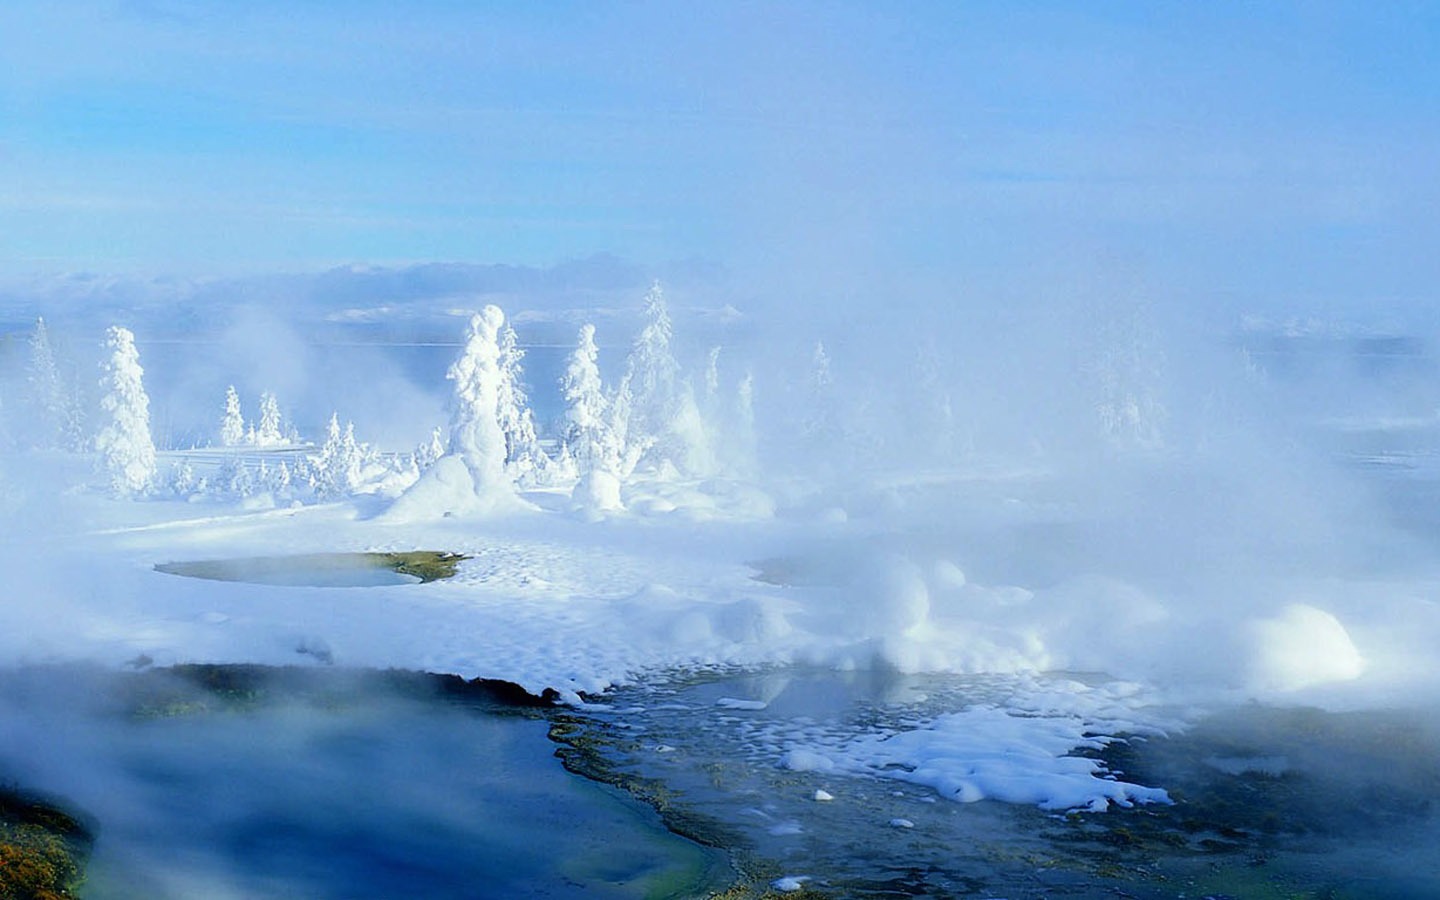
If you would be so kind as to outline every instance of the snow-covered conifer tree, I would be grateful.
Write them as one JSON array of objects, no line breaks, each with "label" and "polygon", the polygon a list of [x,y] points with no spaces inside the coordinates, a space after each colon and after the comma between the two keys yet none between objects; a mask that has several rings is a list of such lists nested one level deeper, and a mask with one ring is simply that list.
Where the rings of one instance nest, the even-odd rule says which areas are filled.
[{"label": "snow-covered conifer tree", "polygon": [[254,442],[257,446],[266,447],[280,445],[286,442],[282,427],[281,414],[277,399],[272,392],[266,391],[261,394],[259,405],[260,413],[258,426],[255,432]]},{"label": "snow-covered conifer tree", "polygon": [[444,515],[488,513],[524,508],[506,471],[506,442],[498,420],[498,401],[502,375],[500,366],[499,333],[505,322],[500,308],[490,305],[471,317],[465,346],[447,372],[447,378],[454,383],[448,453],[427,469],[392,505],[385,515],[400,521]]},{"label": "snow-covered conifer tree", "polygon": [[289,498],[292,480],[292,473],[286,461],[282,459],[272,468],[268,470],[267,476],[262,482],[264,489],[271,493],[277,500]]},{"label": "snow-covered conifer tree", "polygon": [[753,474],[756,465],[757,445],[756,425],[754,407],[754,384],[753,373],[747,372],[740,381],[736,389],[733,436],[730,455],[731,466],[740,474]]},{"label": "snow-covered conifer tree", "polygon": [[579,477],[579,470],[569,445],[562,442],[557,456],[552,460],[547,479],[553,484],[575,479]]},{"label": "snow-covered conifer tree", "polygon": [[594,340],[595,327],[587,322],[580,330],[576,347],[568,359],[561,383],[565,404],[563,446],[557,469],[567,470],[573,466],[578,479],[571,496],[582,508],[597,511],[620,508],[620,480],[624,467],[619,434],[614,429],[614,409],[605,396],[598,366],[598,349]]},{"label": "snow-covered conifer tree", "polygon": [[222,463],[215,479],[214,489],[232,498],[241,499],[248,497],[255,493],[256,477],[238,455],[230,455]]},{"label": "snow-covered conifer tree", "polygon": [[719,345],[711,348],[707,356],[704,376],[705,400],[707,404],[713,404],[716,400],[719,390],[719,360],[722,350]]},{"label": "snow-covered conifer tree", "polygon": [[182,459],[172,466],[167,482],[169,488],[177,497],[188,498],[196,491],[198,484],[195,471],[188,460]]},{"label": "snow-covered conifer tree", "polygon": [[443,438],[443,430],[437,426],[432,431],[429,439],[416,447],[413,455],[417,468],[422,471],[426,470],[445,454],[445,446]]},{"label": "snow-covered conifer tree", "polygon": [[30,340],[30,359],[27,374],[31,405],[34,411],[36,432],[34,436],[36,445],[49,449],[81,450],[84,445],[83,421],[80,404],[73,390],[60,375],[44,318],[39,318]]},{"label": "snow-covered conifer tree", "polygon": [[370,448],[356,439],[353,422],[347,422],[343,429],[339,424],[338,413],[333,413],[327,425],[326,439],[319,453],[303,461],[304,465],[297,464],[296,474],[305,476],[317,497],[324,499],[343,497],[355,492],[365,479],[364,471]]},{"label": "snow-covered conifer tree", "polygon": [[822,341],[817,341],[811,359],[802,424],[804,440],[808,444],[826,444],[839,438],[839,425],[836,412],[830,358]]},{"label": "snow-covered conifer tree", "polygon": [[362,482],[363,468],[369,448],[360,444],[355,437],[353,421],[347,421],[341,443],[336,467],[338,472],[339,480],[346,493],[353,491]]},{"label": "snow-covered conifer tree", "polygon": [[692,476],[712,473],[714,466],[714,458],[707,420],[701,410],[689,380],[681,381],[675,394],[667,431],[661,437],[670,449],[663,457],[678,465],[683,472]]},{"label": "snow-covered conifer tree", "polygon": [[220,428],[220,440],[222,446],[233,447],[241,445],[245,441],[246,429],[241,410],[240,399],[236,388],[232,385],[227,387],[225,399],[225,408]]},{"label": "snow-covered conifer tree", "polygon": [[605,416],[606,431],[606,443],[604,448],[611,463],[610,468],[622,479],[628,478],[641,458],[654,444],[656,439],[652,436],[631,428],[634,399],[629,381],[623,377],[607,400],[609,413]]},{"label": "snow-covered conifer tree", "polygon": [[722,351],[721,346],[715,346],[708,352],[702,376],[703,394],[698,398],[698,407],[703,446],[718,456],[726,455],[719,444],[728,438],[726,425],[730,420],[732,411],[721,396],[720,385],[721,379],[719,362]]},{"label": "snow-covered conifer tree", "polygon": [[607,410],[608,402],[605,396],[598,367],[598,349],[594,341],[595,327],[587,323],[581,327],[576,348],[569,355],[560,384],[565,405],[562,442],[582,475],[598,467],[613,471],[618,461],[614,457]]},{"label": "snow-covered conifer tree", "polygon": [[149,425],[149,400],[142,383],[143,372],[132,333],[127,328],[112,326],[107,331],[103,347],[109,353],[102,363],[101,387],[105,392],[100,404],[105,417],[96,437],[96,446],[113,491],[123,496],[143,493],[153,484],[156,472],[156,456]]},{"label": "snow-covered conifer tree", "polygon": [[342,457],[343,447],[342,431],[338,419],[338,413],[333,412],[328,423],[326,437],[319,454],[310,458],[308,464],[310,486],[318,497],[327,498],[343,493]]},{"label": "snow-covered conifer tree", "polygon": [[671,351],[673,329],[662,287],[657,280],[644,298],[643,325],[635,340],[627,360],[622,385],[630,394],[632,404],[627,424],[627,432],[634,437],[653,437],[659,440],[669,429],[680,368]]},{"label": "snow-covered conifer tree", "polygon": [[1144,304],[1135,304],[1132,308],[1120,310],[1100,322],[1095,358],[1089,367],[1098,393],[1095,405],[1104,437],[1118,450],[1155,450],[1164,447],[1164,427],[1168,415],[1160,392],[1163,382],[1164,356],[1159,346],[1158,335]]},{"label": "snow-covered conifer tree", "polygon": [[704,473],[713,463],[703,418],[689,382],[681,379],[679,366],[671,348],[673,329],[662,287],[657,280],[644,298],[643,325],[627,358],[626,371],[617,390],[615,433],[624,436],[624,453],[638,462],[643,455],[659,468],[669,463],[692,475]]},{"label": "snow-covered conifer tree", "polygon": [[489,305],[471,318],[465,347],[447,372],[447,378],[454,382],[450,439],[451,453],[460,457],[469,472],[477,497],[511,489],[504,468],[506,455],[504,435],[500,428],[497,414],[499,389],[502,378],[499,363],[498,333],[504,322],[503,312],[495,305]]},{"label": "snow-covered conifer tree", "polygon": [[539,444],[533,418],[523,380],[522,362],[526,352],[519,347],[516,331],[507,323],[500,334],[498,348],[498,363],[501,376],[497,392],[497,420],[503,434],[506,448],[505,466],[514,478],[527,482],[533,480],[537,473],[547,468],[549,462]]}]

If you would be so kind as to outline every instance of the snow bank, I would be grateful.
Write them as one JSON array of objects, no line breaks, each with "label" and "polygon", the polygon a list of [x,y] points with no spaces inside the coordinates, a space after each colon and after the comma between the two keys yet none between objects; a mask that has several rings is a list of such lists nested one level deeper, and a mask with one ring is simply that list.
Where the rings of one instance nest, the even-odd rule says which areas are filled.
[{"label": "snow bank", "polygon": [[[836,733],[793,728],[771,757],[792,770],[904,780],[958,801],[991,799],[1055,809],[1098,809],[1166,800],[1163,789],[1127,782],[1079,753],[1119,736],[1180,727],[1153,712],[1164,703],[1227,704],[1252,698],[1323,702],[1384,676],[1384,698],[1434,677],[1433,647],[1440,638],[1439,586],[1422,580],[1375,582],[1282,575],[1188,585],[1119,566],[1052,521],[1070,512],[1061,505],[1010,503],[1013,481],[985,481],[970,506],[943,505],[928,524],[910,505],[915,497],[934,498],[944,487],[935,481],[819,526],[810,513],[776,514],[768,491],[732,481],[640,478],[621,485],[624,507],[592,519],[571,515],[562,491],[531,493],[546,508],[526,507],[514,496],[479,494],[462,459],[443,457],[383,514],[366,518],[377,498],[299,508],[201,511],[181,501],[117,502],[82,492],[52,497],[35,487],[4,552],[16,574],[0,611],[0,655],[6,662],[87,659],[117,666],[148,659],[158,664],[194,661],[410,668],[511,681],[537,694],[551,688],[573,702],[620,684],[692,667],[817,665],[842,669],[983,674],[1033,680],[1025,690],[885,728]],[[470,556],[449,582],[355,588],[284,587],[195,581],[152,571],[155,562],[295,553],[410,549],[448,550]],[[769,697],[738,697],[722,702],[715,713],[739,717],[769,714]],[[972,527],[962,533],[921,527],[964,515]],[[1059,671],[1105,673],[1081,682],[1035,675]],[[1002,568],[993,559],[1009,551],[1019,562]]]},{"label": "snow bank", "polygon": [[395,523],[408,523],[454,516],[479,516],[534,509],[510,490],[482,490],[475,483],[470,468],[460,456],[448,455],[438,460],[421,474],[414,484],[404,491],[380,517],[385,521]]},{"label": "snow bank", "polygon": [[[31,566],[64,549],[52,566],[73,582],[49,587],[50,603],[87,628],[38,627],[24,605],[1,607],[10,635],[47,634],[49,655],[102,657],[116,663],[136,657],[291,662],[302,637],[325,641],[338,664],[416,667],[513,681],[535,691],[591,692],[676,666],[807,663],[849,669],[887,668],[907,672],[1002,673],[1092,671],[1224,697],[1279,697],[1362,677],[1368,646],[1397,646],[1400,638],[1367,626],[1360,642],[1341,621],[1338,595],[1309,590],[1306,604],[1196,609],[1116,577],[1085,575],[1037,588],[981,583],[950,557],[869,546],[820,533],[818,546],[827,548],[778,563],[798,574],[793,584],[755,581],[748,560],[765,558],[810,531],[809,524],[732,512],[697,518],[680,506],[669,512],[624,511],[596,523],[539,511],[510,496],[494,502],[475,494],[465,465],[445,457],[384,513],[366,520],[350,504],[252,511],[230,509],[209,519],[194,519],[193,506],[182,503],[123,504],[72,494],[64,504],[81,508],[56,520],[111,521],[116,527],[22,553]],[[347,592],[238,586],[206,589],[147,570],[159,561],[316,551],[439,548],[474,556],[449,583]],[[672,483],[670,497],[692,490],[708,501],[726,494]],[[1440,615],[1422,619],[1408,618],[1440,631]],[[1408,635],[1419,654],[1425,634]],[[1416,597],[1404,609],[1430,607]]]}]

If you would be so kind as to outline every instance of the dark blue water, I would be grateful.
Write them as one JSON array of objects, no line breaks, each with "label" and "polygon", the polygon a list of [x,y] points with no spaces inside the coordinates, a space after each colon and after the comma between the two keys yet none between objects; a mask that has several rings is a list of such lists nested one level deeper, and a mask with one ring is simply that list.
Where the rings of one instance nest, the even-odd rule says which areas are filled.
[{"label": "dark blue water", "polygon": [[695,896],[724,883],[728,870],[721,856],[664,831],[653,811],[607,787],[570,775],[554,757],[543,719],[412,692],[378,690],[376,676],[318,671],[297,690],[244,689],[225,703],[192,686],[126,687],[125,680],[92,672],[50,669],[6,674],[0,681],[0,778],[63,798],[91,816],[99,827],[84,894],[88,898],[340,898],[613,897]]}]

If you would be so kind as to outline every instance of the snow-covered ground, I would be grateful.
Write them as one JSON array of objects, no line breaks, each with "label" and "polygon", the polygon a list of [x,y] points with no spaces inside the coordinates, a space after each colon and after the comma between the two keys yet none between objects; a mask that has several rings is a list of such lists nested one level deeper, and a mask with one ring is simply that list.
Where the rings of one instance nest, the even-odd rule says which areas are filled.
[{"label": "snow-covered ground", "polygon": [[[1115,782],[1091,761],[1068,756],[1108,734],[1180,727],[1188,710],[1258,698],[1277,702],[1374,703],[1431,688],[1428,650],[1440,634],[1435,578],[1378,579],[1272,575],[1240,596],[1203,597],[1177,580],[1172,596],[1118,577],[1085,572],[1026,583],[984,583],[965,572],[976,550],[936,532],[906,530],[944,495],[950,533],[985,530],[1004,541],[1023,541],[1038,528],[1052,530],[1044,542],[1094,540],[1084,527],[1058,528],[1076,512],[1040,497],[1063,490],[1048,473],[988,466],[883,486],[836,503],[785,506],[750,484],[636,481],[625,489],[628,510],[597,517],[573,512],[565,491],[531,491],[528,507],[500,514],[394,522],[377,497],[282,508],[246,503],[117,500],[95,491],[24,490],[4,552],[8,586],[0,615],[0,654],[11,665],[90,659],[107,666],[209,662],[396,667],[512,681],[537,694],[551,688],[573,703],[616,685],[692,668],[802,664],[852,669],[1015,674],[1073,671],[1101,673],[1098,687],[1042,678],[1002,699],[914,722],[909,731],[847,735],[795,733],[776,747],[775,762],[794,768],[896,773],[956,800],[999,799],[1064,808],[1162,800],[1165,793]],[[213,582],[156,572],[156,563],[316,552],[441,549],[468,555],[453,579],[425,584],[332,588]]]},{"label": "snow-covered ground", "polygon": [[[505,413],[503,316],[492,307],[476,317],[452,368],[449,436],[414,434],[417,452],[369,453],[332,417],[326,441],[160,451],[152,490],[132,490],[93,470],[90,454],[11,447],[3,465],[6,590],[0,608],[0,660],[10,665],[85,660],[113,667],[208,662],[397,667],[508,681],[580,704],[615,686],[700,668],[792,666],[1016,676],[1008,696],[927,716],[881,734],[807,734],[802,727],[776,747],[775,764],[866,773],[897,773],[959,801],[992,798],[1065,809],[1164,799],[1069,754],[1116,734],[1179,728],[1199,711],[1252,700],[1346,706],[1433,703],[1438,684],[1432,650],[1440,640],[1440,561],[1430,517],[1416,513],[1413,487],[1315,453],[1250,433],[1243,413],[1198,416],[1172,447],[1159,440],[1162,412],[1140,370],[1106,376],[1087,449],[987,452],[957,445],[951,394],[934,378],[888,410],[836,390],[828,351],[816,345],[808,375],[757,425],[750,374],[738,381],[733,404],[720,395],[715,351],[703,376],[684,379],[669,344],[672,326],[657,286],[620,384],[602,385],[586,331],[565,375],[565,464],[516,473],[502,456],[520,446]],[[155,571],[164,562],[373,550],[440,550],[469,556],[449,581],[338,588],[202,581]],[[526,412],[525,452],[548,461]],[[781,464],[759,465],[756,443],[785,429],[766,446]],[[620,409],[629,417],[629,439],[613,430]],[[260,473],[293,473],[293,490]],[[1341,445],[1363,429],[1347,418]],[[1376,414],[1380,433],[1395,416]]]}]

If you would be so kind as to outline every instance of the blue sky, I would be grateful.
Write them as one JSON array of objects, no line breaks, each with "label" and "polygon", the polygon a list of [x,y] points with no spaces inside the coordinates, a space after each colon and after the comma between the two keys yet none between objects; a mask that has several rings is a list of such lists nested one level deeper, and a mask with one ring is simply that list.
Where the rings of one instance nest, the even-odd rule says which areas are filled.
[{"label": "blue sky", "polygon": [[222,275],[438,260],[546,264],[603,252],[649,264],[697,257],[776,286],[846,297],[890,285],[898,292],[952,291],[997,298],[1087,282],[1164,293],[1194,304],[1276,300],[1325,307],[1432,304],[1439,279],[1440,7],[1427,3],[1008,3],[709,3],[233,2],[7,2],[0,6],[0,263],[1,275],[73,271]]}]

